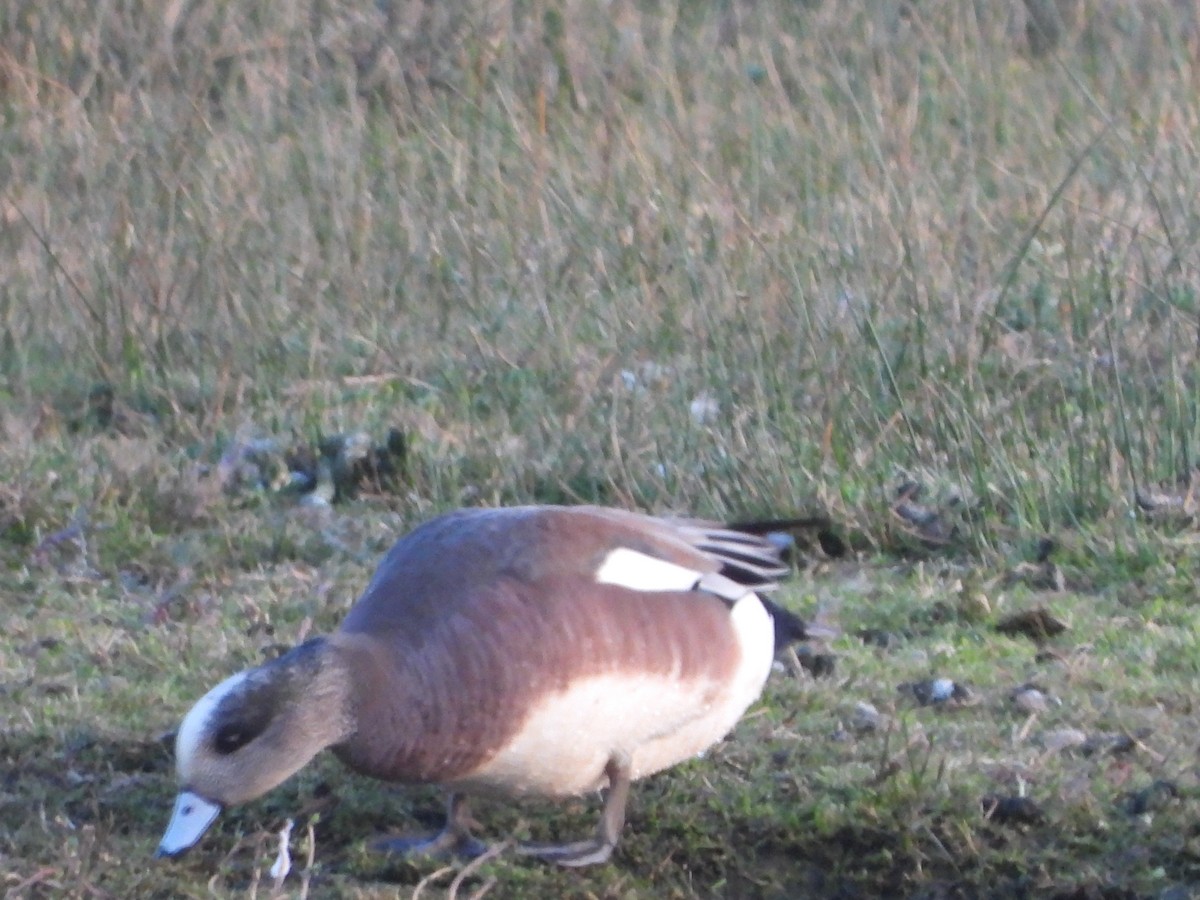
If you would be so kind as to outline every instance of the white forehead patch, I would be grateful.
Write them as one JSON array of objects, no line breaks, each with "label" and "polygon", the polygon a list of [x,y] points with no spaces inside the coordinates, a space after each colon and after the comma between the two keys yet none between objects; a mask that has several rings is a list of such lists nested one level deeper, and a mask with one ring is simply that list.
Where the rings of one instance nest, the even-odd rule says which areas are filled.
[{"label": "white forehead patch", "polygon": [[682,591],[691,590],[704,573],[625,547],[618,547],[608,553],[595,575],[596,584],[610,584],[645,592]]},{"label": "white forehead patch", "polygon": [[176,768],[181,781],[186,783],[193,761],[207,731],[211,715],[223,698],[233,691],[247,677],[247,672],[243,671],[228,678],[210,690],[193,706],[182,721],[176,737]]}]

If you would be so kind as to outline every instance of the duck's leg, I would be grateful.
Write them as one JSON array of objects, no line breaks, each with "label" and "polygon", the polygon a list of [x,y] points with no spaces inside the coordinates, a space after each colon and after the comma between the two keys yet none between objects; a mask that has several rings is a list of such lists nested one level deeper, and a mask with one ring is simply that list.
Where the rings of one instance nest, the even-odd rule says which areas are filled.
[{"label": "duck's leg", "polygon": [[518,852],[570,867],[578,867],[601,863],[608,860],[616,844],[625,821],[625,814],[631,780],[631,762],[626,754],[612,756],[604,770],[610,782],[595,838],[562,845],[522,845],[518,847]]},{"label": "duck's leg", "polygon": [[405,855],[456,856],[466,858],[476,857],[487,851],[487,845],[472,836],[470,829],[472,823],[467,796],[452,792],[448,799],[446,824],[440,832],[430,837],[401,837],[380,839],[371,843],[372,850]]}]

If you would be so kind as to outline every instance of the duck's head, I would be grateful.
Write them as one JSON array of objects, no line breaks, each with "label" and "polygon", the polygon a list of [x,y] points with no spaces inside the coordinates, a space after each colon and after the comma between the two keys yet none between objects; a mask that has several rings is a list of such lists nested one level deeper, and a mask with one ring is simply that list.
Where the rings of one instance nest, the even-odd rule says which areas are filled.
[{"label": "duck's head", "polygon": [[195,844],[225,806],[242,803],[263,795],[306,765],[321,750],[344,739],[352,731],[347,673],[338,655],[324,638],[317,638],[262,666],[235,674],[210,690],[187,713],[176,735],[176,762],[180,790],[171,819],[158,848],[156,856],[176,856]]}]

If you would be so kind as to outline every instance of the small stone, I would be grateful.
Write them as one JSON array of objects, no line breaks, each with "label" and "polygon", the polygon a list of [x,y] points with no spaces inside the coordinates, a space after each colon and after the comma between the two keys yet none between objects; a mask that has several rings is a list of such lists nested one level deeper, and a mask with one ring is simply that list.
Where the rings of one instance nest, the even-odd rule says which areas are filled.
[{"label": "small stone", "polygon": [[1113,755],[1124,755],[1132,752],[1139,747],[1140,739],[1146,737],[1151,733],[1149,729],[1140,729],[1133,735],[1122,733],[1102,733],[1090,736],[1081,747],[1081,752],[1088,756],[1100,753],[1105,753]]},{"label": "small stone", "polygon": [[713,423],[720,416],[720,403],[707,392],[701,392],[689,403],[689,412],[694,422],[699,425],[705,425]]},{"label": "small stone", "polygon": [[837,656],[826,652],[814,652],[811,647],[802,645],[793,648],[797,663],[814,678],[830,677],[834,674]]},{"label": "small stone", "polygon": [[864,701],[855,703],[855,708],[851,718],[851,725],[856,731],[865,732],[878,730],[884,723],[884,716],[871,704]]},{"label": "small stone", "polygon": [[1038,685],[1029,683],[1016,688],[1010,695],[1010,700],[1021,710],[1028,713],[1042,713],[1047,711],[1051,704],[1061,704],[1059,700],[1049,695]]},{"label": "small stone", "polygon": [[973,699],[973,693],[967,687],[947,678],[935,678],[922,681],[902,684],[898,686],[899,691],[911,693],[921,705],[944,704],[954,700],[961,705]]},{"label": "small stone", "polygon": [[1081,746],[1087,742],[1087,734],[1078,728],[1064,728],[1046,732],[1042,737],[1042,743],[1048,753],[1059,752],[1063,750]]},{"label": "small stone", "polygon": [[900,637],[893,632],[875,628],[863,628],[854,633],[865,645],[878,647],[884,649],[892,649],[900,643]]}]

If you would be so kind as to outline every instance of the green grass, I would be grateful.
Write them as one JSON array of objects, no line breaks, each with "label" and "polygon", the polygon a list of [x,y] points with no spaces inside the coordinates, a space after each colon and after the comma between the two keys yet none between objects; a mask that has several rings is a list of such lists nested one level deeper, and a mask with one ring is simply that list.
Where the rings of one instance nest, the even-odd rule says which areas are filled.
[{"label": "green grass", "polygon": [[[853,551],[847,559],[814,558],[783,599],[806,614],[819,606],[842,627],[835,677],[811,682],[780,672],[762,704],[708,757],[639,785],[614,863],[575,874],[504,856],[469,874],[457,894],[494,897],[1181,896],[1200,880],[1194,740],[1199,676],[1194,584],[1199,561],[1189,480],[1197,461],[1197,21],[1181,4],[1060,3],[1066,26],[1053,53],[1031,54],[1019,4],[601,4],[472,0],[428,4],[419,17],[401,3],[66,3],[0,10],[0,729],[0,885],[13,896],[269,896],[274,830],[293,815],[298,871],[311,822],[315,862],[284,889],[313,896],[409,897],[439,866],[382,859],[364,850],[373,835],[433,824],[437,792],[382,789],[323,761],[268,797],[229,816],[182,862],[150,861],[173,796],[172,759],[160,740],[198,695],[228,673],[337,623],[394,537],[439,511],[463,504],[582,501],[734,519],[826,510]],[[216,472],[223,452],[257,433],[299,446],[333,433],[393,428],[409,437],[408,472],[399,487],[312,510],[275,491],[222,492]],[[549,838],[590,829],[595,802],[481,806],[488,836]],[[1044,647],[994,631],[1003,615],[1043,605],[1071,627]],[[958,708],[920,707],[898,684],[944,676],[971,686],[973,701]],[[1127,752],[1046,749],[1066,729],[1139,737]],[[1066,589],[1049,590],[1020,567],[1050,535]],[[1043,813],[1027,824],[985,817],[981,800],[1026,794]],[[1007,696],[1031,680],[1062,701],[1029,722]],[[915,483],[935,526],[915,526],[892,509],[901,484]],[[873,703],[889,724],[869,733],[852,727],[856,702]],[[886,650],[856,639],[863,627],[899,636]],[[1140,509],[1134,494],[1166,494],[1179,508]],[[422,896],[445,896],[452,874],[422,886]],[[689,411],[699,398],[718,405],[706,422]]]}]

